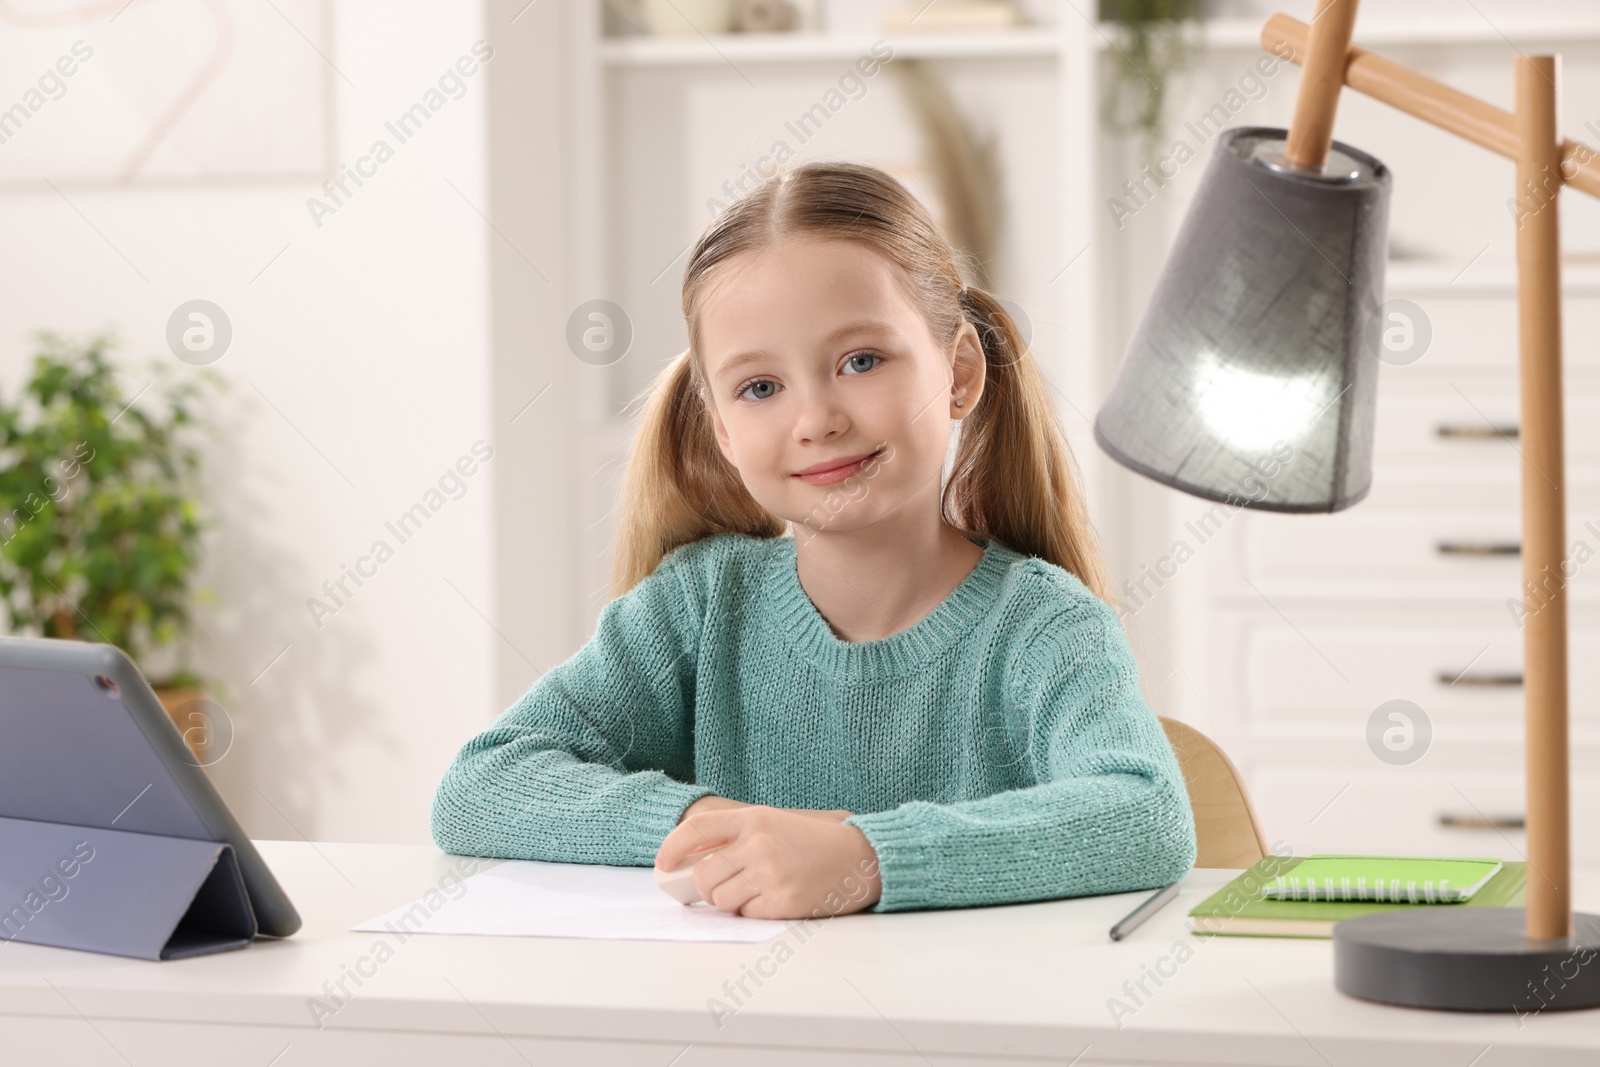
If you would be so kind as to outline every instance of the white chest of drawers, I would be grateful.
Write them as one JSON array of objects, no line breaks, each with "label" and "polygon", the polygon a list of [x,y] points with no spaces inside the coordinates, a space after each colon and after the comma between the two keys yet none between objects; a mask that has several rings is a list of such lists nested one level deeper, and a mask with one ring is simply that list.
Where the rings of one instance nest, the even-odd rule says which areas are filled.
[{"label": "white chest of drawers", "polygon": [[[1381,366],[1372,490],[1365,500],[1339,513],[1309,516],[1238,510],[1184,496],[1169,506],[1173,564],[1153,560],[1132,596],[1171,596],[1175,711],[1222,743],[1246,777],[1270,840],[1284,839],[1298,851],[1364,851],[1521,857],[1523,800],[1522,641],[1519,613],[1539,609],[1541,596],[1522,587],[1515,286],[1510,274],[1475,283],[1397,264],[1390,269],[1388,297],[1412,301],[1428,317],[1433,339],[1414,362]],[[1569,560],[1549,582],[1565,582],[1569,598],[1569,669],[1574,859],[1600,857],[1600,342],[1600,271],[1569,269],[1564,307],[1565,425]]]}]

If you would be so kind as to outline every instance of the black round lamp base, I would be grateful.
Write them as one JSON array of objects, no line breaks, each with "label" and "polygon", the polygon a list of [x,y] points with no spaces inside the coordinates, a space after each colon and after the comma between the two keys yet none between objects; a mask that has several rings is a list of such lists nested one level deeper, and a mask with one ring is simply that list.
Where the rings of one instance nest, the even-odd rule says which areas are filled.
[{"label": "black round lamp base", "polygon": [[1539,1012],[1600,1007],[1600,915],[1575,913],[1572,938],[1531,941],[1525,934],[1525,908],[1476,908],[1459,905],[1423,905],[1367,915],[1337,923],[1333,932],[1335,988],[1359,998],[1403,1006],[1447,1010],[1535,1014]]}]

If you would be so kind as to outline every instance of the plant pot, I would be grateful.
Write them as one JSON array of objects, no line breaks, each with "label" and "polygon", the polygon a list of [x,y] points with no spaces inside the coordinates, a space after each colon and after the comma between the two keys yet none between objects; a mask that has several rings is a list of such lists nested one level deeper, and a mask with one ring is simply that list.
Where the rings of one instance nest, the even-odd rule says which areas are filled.
[{"label": "plant pot", "polygon": [[203,707],[189,708],[192,702],[206,699],[207,693],[202,687],[155,687],[156,695],[184,739],[199,766],[204,767],[209,763],[208,756],[212,746],[212,729]]}]

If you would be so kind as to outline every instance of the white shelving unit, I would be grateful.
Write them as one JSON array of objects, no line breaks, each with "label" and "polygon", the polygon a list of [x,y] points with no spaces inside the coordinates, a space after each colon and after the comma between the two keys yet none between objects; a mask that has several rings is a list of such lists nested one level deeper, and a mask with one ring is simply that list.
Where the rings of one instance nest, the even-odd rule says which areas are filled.
[{"label": "white shelving unit", "polygon": [[1061,49],[1061,34],[1053,27],[1025,27],[976,37],[957,37],[931,34],[916,36],[881,34],[874,37],[807,32],[713,35],[708,37],[674,38],[631,37],[604,39],[599,50],[605,64],[617,66],[657,66],[714,64],[739,61],[757,63],[851,60],[867,51],[876,39],[890,42],[897,58],[938,59],[962,59],[1028,57],[1057,58]]},{"label": "white shelving unit", "polygon": [[[598,47],[602,61],[609,66],[694,65],[744,61],[759,63],[853,59],[878,39],[889,40],[900,58],[1059,57],[1063,32],[1055,26],[1028,26],[979,36],[881,34],[873,37],[809,32],[746,34],[733,33],[681,38],[630,37],[602,39]],[[1406,12],[1370,7],[1361,20],[1361,43],[1371,46],[1489,44],[1528,41],[1590,41],[1600,35],[1600,9],[1588,21],[1531,11],[1513,18],[1441,20],[1435,17],[1407,17]],[[1208,50],[1258,49],[1264,16],[1213,18],[1196,26],[1197,40]],[[1106,24],[1085,24],[1089,45],[1095,50],[1114,51],[1113,36]],[[1070,6],[1063,14],[1082,20]],[[1305,5],[1281,5],[1286,10]]]},{"label": "white shelving unit", "polygon": [[[1600,34],[1600,10],[1559,14],[1530,10],[1514,14],[1496,13],[1492,21],[1465,3],[1453,17],[1440,18],[1437,12],[1408,10],[1405,4],[1384,5],[1370,1],[1362,5],[1357,28],[1357,42],[1363,46],[1498,44],[1529,41],[1590,41]],[[1268,14],[1257,17],[1231,17],[1208,20],[1201,29],[1204,46],[1214,49],[1259,48],[1260,32]],[[1304,21],[1309,21],[1308,5],[1284,3],[1268,9],[1285,11]]]}]

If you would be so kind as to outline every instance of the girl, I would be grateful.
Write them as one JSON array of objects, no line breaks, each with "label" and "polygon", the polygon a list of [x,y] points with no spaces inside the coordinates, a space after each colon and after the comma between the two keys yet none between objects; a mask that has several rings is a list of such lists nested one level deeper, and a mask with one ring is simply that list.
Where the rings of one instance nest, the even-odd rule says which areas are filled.
[{"label": "girl", "polygon": [[[695,851],[694,882],[706,902],[735,914],[771,918],[1003,903],[1151,888],[1177,881],[1195,861],[1194,825],[1184,782],[1160,724],[1141,696],[1137,667],[1114,609],[1069,450],[1039,372],[1010,317],[992,295],[963,285],[952,252],[921,205],[893,177],[866,165],[810,162],[777,174],[723,211],[695,245],[681,295],[690,341],[650,392],[627,472],[615,556],[614,593],[591,640],[460,750],[436,791],[431,833],[448,853],[673,869]],[[961,429],[945,482],[952,419]]]}]

